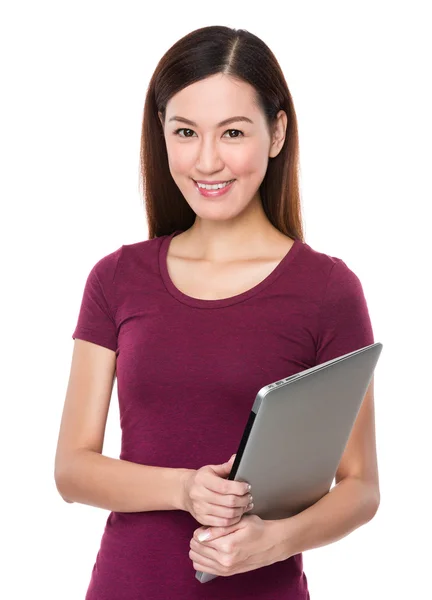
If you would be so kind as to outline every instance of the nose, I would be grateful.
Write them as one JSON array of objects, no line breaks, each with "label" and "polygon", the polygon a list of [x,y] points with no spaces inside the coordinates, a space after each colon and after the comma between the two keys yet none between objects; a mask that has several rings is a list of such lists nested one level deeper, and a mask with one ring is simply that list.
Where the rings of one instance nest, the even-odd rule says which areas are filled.
[{"label": "nose", "polygon": [[199,149],[196,164],[197,171],[203,173],[203,179],[206,174],[210,174],[222,170],[224,165],[218,146],[217,142],[210,139],[208,139],[203,141]]}]

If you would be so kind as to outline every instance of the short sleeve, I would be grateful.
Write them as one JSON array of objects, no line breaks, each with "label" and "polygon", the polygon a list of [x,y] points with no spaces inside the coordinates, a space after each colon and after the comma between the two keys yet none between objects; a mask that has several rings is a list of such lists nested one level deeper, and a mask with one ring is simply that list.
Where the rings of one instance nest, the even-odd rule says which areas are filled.
[{"label": "short sleeve", "polygon": [[362,285],[357,275],[340,259],[336,260],[330,271],[318,318],[316,354],[316,366],[332,359],[374,343],[374,336],[368,308]]},{"label": "short sleeve", "polygon": [[113,280],[121,248],[120,249],[98,261],[91,270],[86,280],[77,322],[72,338],[85,340],[105,347],[117,351],[117,329],[113,313]]}]

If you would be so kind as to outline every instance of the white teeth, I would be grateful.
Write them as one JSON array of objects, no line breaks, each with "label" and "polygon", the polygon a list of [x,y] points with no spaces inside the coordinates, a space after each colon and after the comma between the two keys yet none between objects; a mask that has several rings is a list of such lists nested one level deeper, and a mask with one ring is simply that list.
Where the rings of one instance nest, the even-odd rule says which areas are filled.
[{"label": "white teeth", "polygon": [[219,184],[211,185],[202,184],[197,182],[198,187],[209,190],[216,189],[221,189],[233,181],[234,180],[230,180],[230,181],[223,183]]}]

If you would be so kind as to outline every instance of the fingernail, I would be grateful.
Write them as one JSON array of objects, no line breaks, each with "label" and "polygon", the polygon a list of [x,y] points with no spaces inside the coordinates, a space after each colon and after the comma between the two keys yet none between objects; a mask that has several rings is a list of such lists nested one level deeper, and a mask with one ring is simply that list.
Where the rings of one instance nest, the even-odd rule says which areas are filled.
[{"label": "fingernail", "polygon": [[197,536],[199,541],[204,541],[211,537],[211,532],[208,530],[204,531],[206,532],[202,532]]}]

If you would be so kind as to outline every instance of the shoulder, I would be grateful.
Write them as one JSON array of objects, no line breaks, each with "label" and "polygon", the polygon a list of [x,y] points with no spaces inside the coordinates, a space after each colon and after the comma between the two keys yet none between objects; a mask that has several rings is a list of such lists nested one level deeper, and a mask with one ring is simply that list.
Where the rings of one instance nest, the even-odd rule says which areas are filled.
[{"label": "shoulder", "polygon": [[101,284],[109,285],[113,283],[121,256],[123,251],[123,245],[115,250],[99,258],[93,266],[90,272],[90,277],[93,277],[99,280]]},{"label": "shoulder", "polygon": [[307,243],[302,241],[303,251],[302,256],[304,261],[308,263],[310,266],[315,267],[323,271],[327,275],[329,274],[335,264],[342,260],[338,257],[336,257],[322,251],[318,250]]},{"label": "shoulder", "polygon": [[311,290],[319,305],[335,306],[338,303],[357,298],[362,298],[363,294],[363,288],[359,277],[350,265],[340,257],[314,249],[309,244],[303,243],[303,250],[301,254],[300,266],[300,270],[304,278],[306,288]]},{"label": "shoulder", "polygon": [[122,245],[123,253],[130,255],[139,254],[139,255],[152,253],[157,250],[162,241],[166,236],[161,236],[150,239],[144,240],[137,242]]},{"label": "shoulder", "polygon": [[318,280],[327,284],[331,281],[349,280],[353,280],[357,277],[353,271],[342,258],[320,251],[303,242],[303,251],[301,254],[302,266],[307,269],[314,280]]},{"label": "shoulder", "polygon": [[121,259],[121,274],[130,280],[134,272],[157,272],[159,262],[159,251],[162,243],[166,236],[160,236],[154,238],[128,244],[124,244]]},{"label": "shoulder", "polygon": [[132,243],[124,244],[108,254],[101,257],[94,265],[92,271],[94,271],[97,277],[107,283],[114,283],[114,281],[121,279],[128,265],[133,266],[136,260],[145,260],[156,256],[162,237]]}]

